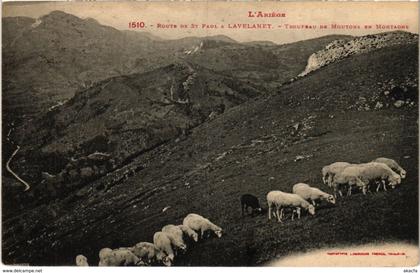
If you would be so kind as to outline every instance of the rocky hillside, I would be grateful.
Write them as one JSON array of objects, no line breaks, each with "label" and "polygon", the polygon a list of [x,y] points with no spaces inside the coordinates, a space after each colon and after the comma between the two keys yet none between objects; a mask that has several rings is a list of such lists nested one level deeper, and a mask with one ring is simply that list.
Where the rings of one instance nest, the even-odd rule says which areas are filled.
[{"label": "rocky hillside", "polygon": [[[151,241],[154,233],[164,225],[180,223],[187,213],[195,212],[204,215],[222,227],[226,233],[222,238],[205,240],[193,246],[187,253],[176,258],[176,265],[228,266],[260,265],[272,259],[296,252],[332,246],[389,241],[418,242],[418,111],[416,98],[418,85],[418,44],[392,46],[350,56],[339,62],[335,62],[279,88],[277,92],[267,93],[232,107],[193,128],[181,138],[173,138],[158,146],[135,155],[122,166],[79,186],[76,191],[11,216],[3,220],[3,263],[28,263],[36,265],[73,264],[75,255],[83,253],[92,264],[97,264],[97,253],[103,247],[129,246],[141,241]],[[154,102],[162,102],[164,91],[171,90],[172,77],[176,74],[183,75],[176,83],[177,89],[172,100],[186,101],[187,97],[181,91],[188,85],[189,67],[182,66],[163,69],[159,79],[165,82],[161,87],[153,82],[147,84],[141,79],[156,79],[157,75],[133,75],[109,80],[80,93],[51,116],[52,124],[70,125],[57,128],[55,135],[43,144],[42,150],[60,141],[68,148],[66,135],[80,131],[83,136],[95,131],[94,124],[98,125],[98,131],[108,127],[108,137],[85,145],[87,153],[94,144],[103,143],[104,147],[123,147],[132,134],[138,134],[137,141],[141,144],[142,130],[129,132],[142,126],[141,120],[130,119],[140,114],[140,108],[131,111],[131,100],[144,106],[146,102],[134,96],[135,92],[145,94]],[[367,195],[357,194],[339,199],[335,206],[321,205],[314,217],[305,216],[298,220],[282,223],[268,222],[267,216],[241,217],[239,198],[242,193],[256,194],[264,206],[266,192],[275,189],[289,191],[294,183],[305,181],[326,191],[331,191],[321,181],[320,171],[323,166],[335,161],[366,162],[380,156],[394,158],[407,170],[408,176],[396,190]],[[210,79],[208,85],[225,83],[214,89],[207,87],[195,88],[193,84],[190,90],[223,90],[236,96],[243,93],[227,84],[227,79],[204,74],[209,70],[191,65],[197,76],[204,75]],[[70,168],[81,169],[94,162],[94,153],[81,160],[76,156]],[[171,105],[173,110],[168,115],[182,120],[186,113]],[[128,116],[125,123],[112,122],[119,114]],[[15,207],[24,206],[26,199],[12,199]],[[89,123],[90,119],[102,116],[104,122]],[[400,106],[394,105],[397,100],[410,101]],[[112,132],[119,132],[121,139],[113,138]],[[112,91],[119,90],[118,102],[114,102],[117,96]],[[161,98],[152,96],[158,89]],[[201,93],[208,98],[214,98],[211,94]],[[189,101],[196,101],[191,92]]]},{"label": "rocky hillside", "polygon": [[390,32],[359,37],[349,40],[339,39],[330,43],[323,49],[312,54],[309,58],[305,70],[298,76],[303,76],[324,66],[352,55],[366,53],[381,48],[395,45],[412,44],[418,43],[418,35],[406,32],[398,31]]}]

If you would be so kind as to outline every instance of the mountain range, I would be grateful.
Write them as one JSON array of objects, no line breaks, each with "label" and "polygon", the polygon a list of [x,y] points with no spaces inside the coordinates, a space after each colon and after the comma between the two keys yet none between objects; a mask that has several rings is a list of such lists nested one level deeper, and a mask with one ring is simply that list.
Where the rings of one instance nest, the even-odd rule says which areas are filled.
[{"label": "mountain range", "polygon": [[[114,28],[102,25],[90,18],[83,19],[61,11],[55,11],[36,19],[25,17],[6,17],[2,19],[3,29],[3,51],[4,91],[7,95],[4,104],[8,112],[15,112],[15,119],[37,117],[58,102],[71,98],[76,91],[85,89],[93,84],[115,76],[152,71],[160,67],[169,65],[186,57],[185,51],[198,47],[202,42],[206,42],[204,53],[191,56],[192,62],[207,63],[208,67],[220,71],[232,70],[243,65],[247,74],[242,77],[249,76],[253,78],[261,76],[257,69],[264,65],[270,65],[272,71],[263,73],[266,78],[279,77],[271,74],[288,69],[281,67],[285,64],[290,65],[288,58],[293,59],[294,55],[281,54],[283,51],[294,50],[289,46],[249,44],[241,44],[225,36],[218,36],[201,38],[189,37],[176,40],[163,40],[146,33],[131,31],[120,31]],[[298,45],[297,49],[302,58],[296,66],[307,59],[305,55],[322,48],[327,43],[335,39],[331,37],[303,45]],[[246,54],[247,58],[237,58],[242,54]],[[275,58],[279,53],[283,58]]]}]

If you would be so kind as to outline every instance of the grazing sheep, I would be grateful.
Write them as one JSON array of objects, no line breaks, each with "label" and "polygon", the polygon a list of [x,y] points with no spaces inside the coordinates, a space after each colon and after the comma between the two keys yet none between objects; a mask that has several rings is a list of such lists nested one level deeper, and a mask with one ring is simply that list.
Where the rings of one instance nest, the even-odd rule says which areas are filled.
[{"label": "grazing sheep", "polygon": [[302,183],[298,183],[293,186],[292,192],[300,196],[304,199],[308,201],[312,202],[313,205],[316,206],[316,202],[324,200],[332,204],[335,204],[335,197],[332,195],[322,191],[319,189],[314,187],[310,187],[308,184]]},{"label": "grazing sheep", "polygon": [[383,157],[373,160],[372,162],[383,163],[387,165],[389,167],[395,172],[400,175],[403,180],[406,176],[406,172],[395,160]]},{"label": "grazing sheep", "polygon": [[252,210],[252,215],[253,215],[255,211],[260,212],[262,212],[262,209],[260,205],[257,197],[253,195],[249,194],[245,194],[240,197],[241,204],[241,208],[242,216],[243,216],[245,211],[248,211],[249,206]]},{"label": "grazing sheep", "polygon": [[[368,191],[371,184],[374,183],[377,185],[376,191],[378,191],[382,183],[385,192],[386,190],[386,183],[388,182],[394,189],[396,185],[401,183],[401,177],[393,171],[384,163],[371,162],[369,163],[359,164],[355,164],[344,169],[343,172],[336,176],[333,182],[334,189],[335,191],[335,196],[338,188],[343,185],[348,186],[348,191],[347,196],[351,195],[352,188],[355,186],[361,189],[364,195]],[[342,195],[341,191],[340,193],[341,197]]]},{"label": "grazing sheep", "polygon": [[324,184],[328,184],[330,187],[335,175],[342,172],[345,168],[351,165],[351,163],[345,162],[335,162],[322,168],[322,177]]},{"label": "grazing sheep", "polygon": [[[268,212],[268,216],[271,221],[271,210],[273,206],[277,209],[274,214],[278,221],[278,222],[282,222],[283,212],[284,208],[293,208],[292,219],[293,221],[295,212],[296,210],[299,220],[301,213],[301,207],[307,210],[311,215],[315,215],[315,207],[298,195],[296,194],[287,193],[280,191],[271,191],[267,194]],[[280,210],[280,215],[279,213]]]},{"label": "grazing sheep", "polygon": [[128,249],[124,248],[119,248],[121,249],[116,249],[109,251],[111,249],[102,249],[99,254],[100,257],[99,266],[120,266],[139,265],[143,264],[141,260],[136,256]]},{"label": "grazing sheep", "polygon": [[178,226],[183,232],[187,237],[188,238],[192,239],[195,243],[196,242],[198,241],[198,236],[197,232],[196,232],[187,226],[183,225],[178,225]]},{"label": "grazing sheep", "polygon": [[359,177],[360,172],[363,167],[362,164],[356,164],[348,167],[340,173],[335,176],[331,184],[334,190],[334,195],[337,199],[337,192],[341,196],[343,196],[343,191],[347,190],[347,196],[351,195],[352,188],[355,187],[359,188],[365,195],[369,186],[363,182]]},{"label": "grazing sheep", "polygon": [[386,187],[387,183],[394,189],[397,185],[401,183],[401,176],[395,172],[387,165],[383,163],[373,162],[365,163],[365,168],[362,169],[361,176],[362,180],[369,185],[374,182],[377,186],[376,191],[379,191],[380,186],[383,186],[384,191],[388,191]]},{"label": "grazing sheep", "polygon": [[89,266],[87,259],[84,255],[77,255],[75,261],[76,261],[76,265],[79,266]]},{"label": "grazing sheep", "polygon": [[158,231],[154,234],[153,239],[154,244],[159,251],[163,252],[166,257],[162,260],[165,266],[171,266],[174,260],[175,256],[173,250],[171,246],[171,241],[167,234],[167,233]]},{"label": "grazing sheep", "polygon": [[101,261],[106,260],[104,259],[112,253],[112,249],[108,248],[102,248],[99,252],[99,266],[102,266]]},{"label": "grazing sheep", "polygon": [[[161,262],[163,263],[167,257],[166,257],[164,253],[157,248],[153,243],[145,242],[139,242],[141,243],[137,243],[134,247],[130,248],[131,252],[140,259],[147,265],[151,265],[152,263]],[[167,260],[166,263],[168,262]]]},{"label": "grazing sheep", "polygon": [[220,238],[222,235],[222,228],[214,224],[209,220],[199,215],[194,213],[190,213],[185,217],[182,224],[192,229],[198,233],[200,233],[200,237],[204,239],[204,235],[207,231],[211,231],[213,232]]},{"label": "grazing sheep", "polygon": [[185,251],[186,249],[186,245],[183,239],[183,232],[180,227],[173,225],[167,225],[162,228],[162,232],[166,233],[171,242],[172,246],[174,246],[176,250],[177,248]]}]

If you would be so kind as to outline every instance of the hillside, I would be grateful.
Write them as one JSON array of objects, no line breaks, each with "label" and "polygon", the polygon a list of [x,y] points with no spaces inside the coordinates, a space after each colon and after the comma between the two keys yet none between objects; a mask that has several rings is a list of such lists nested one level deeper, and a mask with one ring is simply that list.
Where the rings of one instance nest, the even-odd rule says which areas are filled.
[{"label": "hillside", "polygon": [[[31,181],[41,181],[41,172],[48,172],[52,174],[63,173],[69,176],[62,181],[67,187],[59,194],[66,194],[71,190],[85,183],[85,178],[92,180],[107,171],[122,166],[138,155],[177,137],[184,138],[189,134],[190,129],[221,114],[226,110],[265,92],[264,88],[255,84],[242,82],[235,78],[221,75],[203,68],[185,63],[178,63],[146,73],[111,78],[77,94],[64,105],[53,110],[41,119],[28,124],[17,133],[19,143],[24,143],[20,157],[12,164]],[[86,167],[92,168],[94,173],[88,177],[84,177],[76,167],[66,166],[95,152],[107,153],[109,157],[107,170],[101,170],[98,164],[92,163]],[[49,192],[42,191],[37,197],[48,196]],[[69,186],[75,182],[74,188]],[[72,174],[76,169],[78,174]],[[38,183],[33,183],[35,189]]]},{"label": "hillside", "polygon": [[128,71],[130,57],[150,52],[151,43],[148,38],[139,34],[135,36],[126,34],[115,29],[103,26],[90,19],[84,20],[72,15],[57,11],[35,20],[30,18],[3,18],[3,24],[6,30],[3,34],[3,69],[5,73],[2,78],[9,82],[4,92],[8,95],[5,100],[5,106],[13,112],[15,108],[15,102],[23,99],[18,90],[25,90],[25,94],[36,97],[40,104],[24,105],[19,114],[27,114],[28,108],[38,107],[37,111],[44,111],[59,101],[70,98],[76,90],[88,86],[93,82],[123,73]]},{"label": "hillside", "polygon": [[[354,55],[319,69],[308,75],[281,87],[275,92],[269,92],[227,109],[222,114],[195,126],[182,138],[170,139],[158,146],[135,155],[121,167],[83,186],[76,192],[26,211],[3,221],[3,262],[8,263],[28,263],[36,265],[73,264],[75,255],[84,253],[92,264],[97,264],[97,252],[103,247],[127,246],[142,241],[150,241],[154,232],[169,223],[180,223],[186,214],[194,212],[204,215],[225,229],[225,235],[219,239],[214,238],[198,243],[176,261],[176,265],[259,265],[287,254],[328,246],[388,241],[418,242],[418,104],[418,44],[392,46]],[[339,199],[336,206],[322,206],[314,217],[305,216],[299,220],[282,224],[267,221],[267,215],[241,218],[239,198],[242,193],[254,193],[265,207],[265,193],[274,189],[289,191],[294,183],[306,181],[324,190],[329,191],[321,181],[320,174],[321,167],[335,161],[365,162],[380,156],[394,158],[407,170],[408,176],[396,190],[364,196],[359,194]],[[92,112],[85,112],[89,105],[78,105],[78,97],[95,95],[85,103],[91,104],[105,98],[113,99],[107,88],[127,94],[127,100],[133,99],[130,95],[142,81],[139,74],[110,80],[107,86],[103,82],[78,95],[52,115],[53,120],[68,124],[64,114],[88,122]],[[65,139],[72,130],[95,130],[92,125],[72,128],[71,122],[59,139]],[[109,109],[97,109],[98,116],[104,113],[110,118],[114,104],[110,103]],[[199,69],[198,76],[210,71],[193,65],[193,69]],[[121,98],[122,110],[131,103]],[[172,68],[166,73],[186,73]],[[212,73],[211,82],[218,83],[219,79]],[[52,147],[54,142],[46,141],[44,147]],[[405,101],[402,105],[394,106],[397,100]],[[237,90],[233,94],[243,94]]]}]

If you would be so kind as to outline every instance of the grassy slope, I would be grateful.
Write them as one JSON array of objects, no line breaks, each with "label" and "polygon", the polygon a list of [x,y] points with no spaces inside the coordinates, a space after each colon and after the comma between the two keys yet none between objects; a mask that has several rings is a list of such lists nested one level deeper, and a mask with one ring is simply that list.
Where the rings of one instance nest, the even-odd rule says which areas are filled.
[{"label": "grassy slope", "polygon": [[[112,182],[113,174],[98,181],[77,194],[47,206],[37,208],[4,223],[4,231],[3,262],[28,262],[36,264],[72,264],[76,254],[84,253],[92,263],[96,263],[98,250],[103,247],[118,247],[151,240],[154,232],[169,223],[180,223],[187,213],[196,212],[207,217],[224,228],[226,235],[220,239],[209,239],[194,246],[182,257],[177,260],[178,265],[255,265],[292,252],[334,245],[393,240],[418,241],[418,145],[417,108],[389,109],[362,111],[346,108],[359,100],[359,96],[374,97],[379,91],[377,83],[393,78],[397,79],[409,74],[417,74],[417,46],[377,50],[367,55],[355,56],[324,68],[281,89],[278,94],[257,99],[231,109],[211,122],[202,124],[186,140],[171,142],[138,157],[131,164],[145,168],[134,176],[117,184]],[[239,195],[248,192],[257,195],[263,204],[267,192],[274,189],[289,191],[294,183],[304,181],[326,190],[320,179],[320,168],[326,164],[336,161],[364,162],[379,156],[395,158],[409,173],[402,186],[393,191],[364,196],[358,194],[339,200],[336,206],[319,209],[315,217],[304,217],[300,220],[283,224],[267,221],[266,216],[240,218]],[[292,127],[297,122],[308,124],[308,128],[294,135]],[[296,155],[313,155],[307,159],[295,162]],[[216,160],[223,152],[228,152],[224,158]],[[14,231],[9,228],[13,225],[22,228]],[[165,206],[171,206],[165,213],[160,212]],[[11,240],[13,232],[17,241]]]}]

